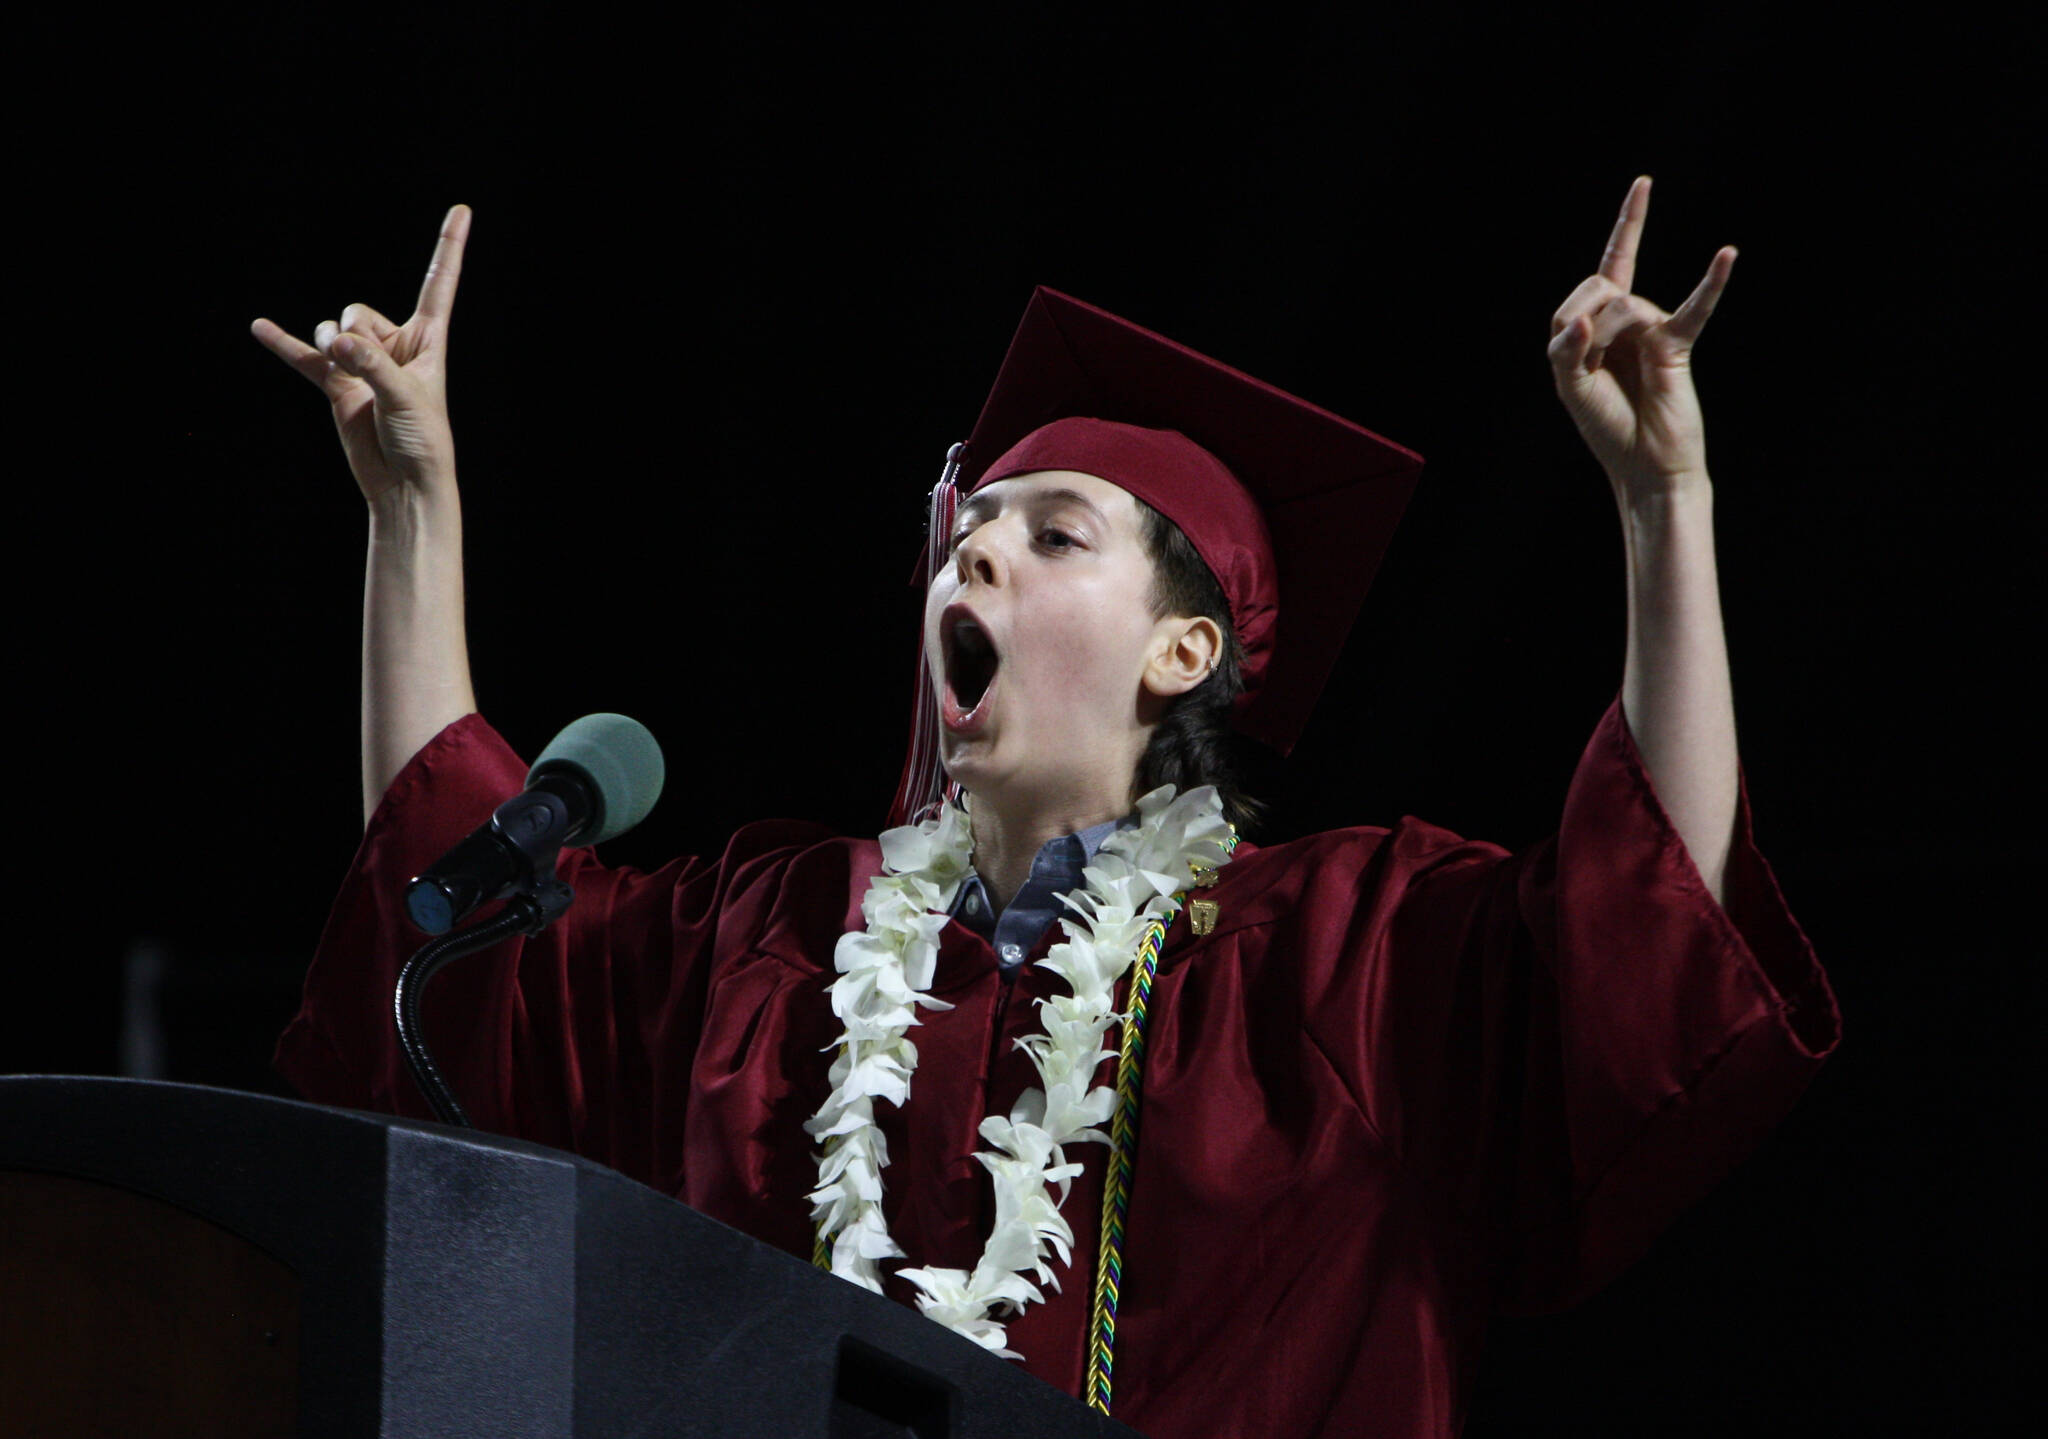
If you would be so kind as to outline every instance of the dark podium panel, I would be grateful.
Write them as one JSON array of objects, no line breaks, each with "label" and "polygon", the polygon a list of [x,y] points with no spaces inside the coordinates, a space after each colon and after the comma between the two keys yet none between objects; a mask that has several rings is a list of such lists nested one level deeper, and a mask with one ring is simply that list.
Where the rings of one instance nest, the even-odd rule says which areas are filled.
[{"label": "dark podium panel", "polygon": [[217,1089],[105,1078],[0,1077],[0,1412],[11,1435],[521,1436],[875,1436],[1136,1439],[1131,1431],[907,1308],[838,1279],[605,1167],[557,1150],[454,1128]]}]

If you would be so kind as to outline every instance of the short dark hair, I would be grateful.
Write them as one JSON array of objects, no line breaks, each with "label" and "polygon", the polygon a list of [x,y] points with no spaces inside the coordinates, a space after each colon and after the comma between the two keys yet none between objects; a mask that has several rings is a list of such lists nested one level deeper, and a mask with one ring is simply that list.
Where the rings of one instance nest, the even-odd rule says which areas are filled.
[{"label": "short dark hair", "polygon": [[1223,801],[1225,817],[1242,833],[1264,818],[1265,806],[1239,789],[1231,725],[1232,705],[1243,689],[1244,652],[1218,581],[1180,528],[1155,509],[1134,497],[1142,522],[1144,543],[1154,571],[1150,600],[1152,616],[1210,617],[1223,634],[1223,647],[1214,671],[1193,689],[1171,700],[1137,767],[1135,793],[1140,796],[1166,783],[1182,791],[1205,784],[1215,784]]}]

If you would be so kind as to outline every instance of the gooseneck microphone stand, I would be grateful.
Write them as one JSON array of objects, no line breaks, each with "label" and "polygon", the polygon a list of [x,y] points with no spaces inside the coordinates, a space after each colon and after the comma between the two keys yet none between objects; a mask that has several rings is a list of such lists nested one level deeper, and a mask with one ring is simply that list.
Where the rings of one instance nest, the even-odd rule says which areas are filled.
[{"label": "gooseneck microphone stand", "polygon": [[495,916],[434,939],[417,951],[402,969],[395,990],[395,1019],[402,1052],[417,1085],[442,1124],[474,1127],[440,1071],[422,1037],[419,1010],[421,996],[428,981],[449,962],[488,948],[515,935],[536,935],[569,907],[574,895],[569,885],[552,876],[533,885],[532,892],[516,894]]},{"label": "gooseneck microphone stand", "polygon": [[[414,954],[401,971],[394,998],[396,1028],[404,1058],[423,1096],[442,1123],[474,1128],[421,1037],[420,998],[428,981],[450,961],[486,949],[514,935],[536,935],[568,909],[574,897],[571,887],[556,875],[563,841],[600,830],[603,800],[581,776],[573,773],[542,774],[538,765],[527,790],[498,807],[491,820],[408,885],[407,907],[415,925],[436,937]],[[463,929],[450,930],[451,924],[495,897],[509,901],[496,915]]]}]

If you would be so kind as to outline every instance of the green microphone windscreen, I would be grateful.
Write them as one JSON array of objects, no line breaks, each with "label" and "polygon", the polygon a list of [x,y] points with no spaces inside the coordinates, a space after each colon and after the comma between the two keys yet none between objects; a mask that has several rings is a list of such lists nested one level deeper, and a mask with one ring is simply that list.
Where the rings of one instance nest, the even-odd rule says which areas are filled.
[{"label": "green microphone windscreen", "polygon": [[579,771],[597,791],[601,808],[598,831],[574,840],[577,848],[599,843],[625,833],[644,819],[660,795],[666,774],[661,749],[648,728],[625,715],[597,712],[571,722],[549,743],[528,773],[529,788],[545,767],[567,765]]}]

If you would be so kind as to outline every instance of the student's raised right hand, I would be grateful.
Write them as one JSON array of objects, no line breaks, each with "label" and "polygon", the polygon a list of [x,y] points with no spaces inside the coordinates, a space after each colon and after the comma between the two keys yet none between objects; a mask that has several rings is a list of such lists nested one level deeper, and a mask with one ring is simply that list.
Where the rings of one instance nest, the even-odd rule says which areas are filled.
[{"label": "student's raised right hand", "polygon": [[321,321],[311,346],[262,317],[250,325],[254,338],[326,394],[352,471],[365,498],[372,505],[400,495],[402,486],[415,486],[429,498],[452,493],[455,472],[453,439],[446,406],[445,367],[449,323],[472,212],[459,203],[447,213],[413,315],[400,326],[366,304],[353,303],[342,311],[340,322]]}]

